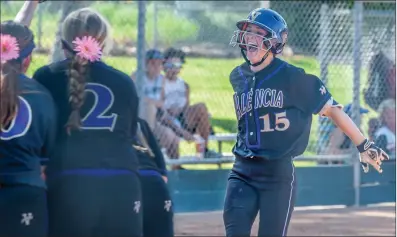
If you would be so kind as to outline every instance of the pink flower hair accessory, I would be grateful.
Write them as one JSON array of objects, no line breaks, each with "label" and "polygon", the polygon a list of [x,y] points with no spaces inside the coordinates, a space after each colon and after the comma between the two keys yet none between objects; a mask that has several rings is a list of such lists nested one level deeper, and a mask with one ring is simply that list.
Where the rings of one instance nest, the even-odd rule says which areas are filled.
[{"label": "pink flower hair accessory", "polygon": [[84,36],[81,38],[78,37],[72,42],[74,45],[73,49],[76,53],[76,55],[88,61],[92,62],[99,61],[102,55],[102,51],[100,45],[96,39],[91,36]]},{"label": "pink flower hair accessory", "polygon": [[9,60],[18,59],[19,55],[19,48],[18,43],[16,38],[10,35],[6,34],[1,34],[0,39],[0,58],[2,63],[9,61]]}]

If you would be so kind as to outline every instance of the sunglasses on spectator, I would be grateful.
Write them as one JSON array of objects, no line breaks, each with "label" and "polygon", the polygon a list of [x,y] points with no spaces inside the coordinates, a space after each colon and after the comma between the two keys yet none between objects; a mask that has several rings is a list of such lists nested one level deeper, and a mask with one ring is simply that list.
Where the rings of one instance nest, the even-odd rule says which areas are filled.
[{"label": "sunglasses on spectator", "polygon": [[169,69],[181,69],[182,67],[182,63],[172,63],[168,62],[164,64],[164,68]]}]

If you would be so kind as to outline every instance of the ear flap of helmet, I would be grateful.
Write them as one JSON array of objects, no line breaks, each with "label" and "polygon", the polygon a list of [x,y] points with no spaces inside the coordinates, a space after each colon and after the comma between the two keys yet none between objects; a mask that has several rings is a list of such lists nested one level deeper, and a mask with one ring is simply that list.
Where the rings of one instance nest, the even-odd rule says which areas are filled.
[{"label": "ear flap of helmet", "polygon": [[283,50],[284,47],[287,42],[288,36],[288,32],[289,31],[285,30],[281,32],[278,37],[278,41],[277,43],[273,45],[272,50],[273,53],[276,54],[280,54]]}]

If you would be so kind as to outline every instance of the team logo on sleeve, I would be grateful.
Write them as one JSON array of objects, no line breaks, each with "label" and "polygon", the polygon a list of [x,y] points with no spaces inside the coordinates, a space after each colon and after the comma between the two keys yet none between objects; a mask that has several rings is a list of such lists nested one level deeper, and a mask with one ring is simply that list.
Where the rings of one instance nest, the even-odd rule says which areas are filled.
[{"label": "team logo on sleeve", "polygon": [[319,90],[323,96],[324,95],[325,95],[327,91],[325,87],[326,86],[321,86]]}]

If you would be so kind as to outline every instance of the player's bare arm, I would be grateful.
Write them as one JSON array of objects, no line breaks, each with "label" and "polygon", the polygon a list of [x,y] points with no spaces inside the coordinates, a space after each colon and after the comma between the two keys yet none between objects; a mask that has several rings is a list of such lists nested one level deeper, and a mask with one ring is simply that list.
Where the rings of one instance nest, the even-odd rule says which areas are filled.
[{"label": "player's bare arm", "polygon": [[363,166],[364,171],[367,172],[369,171],[368,163],[380,173],[382,173],[381,165],[383,160],[388,160],[389,158],[387,154],[381,149],[375,146],[373,142],[369,141],[360,131],[356,125],[344,111],[337,107],[325,106],[322,112],[323,115],[329,117],[352,141],[356,146],[360,153],[360,160]]},{"label": "player's bare arm", "polygon": [[14,20],[14,21],[22,24],[28,27],[30,27],[34,14],[35,11],[39,3],[43,1],[34,0],[32,1],[25,1],[25,2],[17,14]]}]

